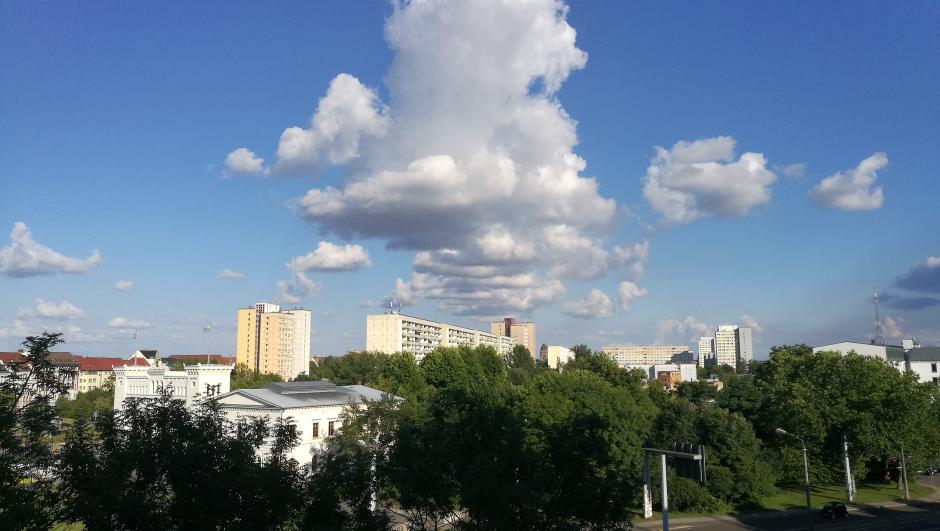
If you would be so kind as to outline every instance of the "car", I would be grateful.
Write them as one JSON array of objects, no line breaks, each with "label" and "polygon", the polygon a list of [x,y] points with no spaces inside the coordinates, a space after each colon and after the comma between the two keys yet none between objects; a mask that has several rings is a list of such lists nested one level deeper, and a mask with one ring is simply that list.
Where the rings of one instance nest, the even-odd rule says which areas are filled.
[{"label": "car", "polygon": [[839,518],[843,518],[848,516],[848,510],[845,504],[841,502],[833,501],[825,504],[821,510],[821,516],[832,519]]},{"label": "car", "polygon": [[933,476],[938,474],[938,470],[934,467],[930,466],[925,470],[924,474],[929,476]]}]

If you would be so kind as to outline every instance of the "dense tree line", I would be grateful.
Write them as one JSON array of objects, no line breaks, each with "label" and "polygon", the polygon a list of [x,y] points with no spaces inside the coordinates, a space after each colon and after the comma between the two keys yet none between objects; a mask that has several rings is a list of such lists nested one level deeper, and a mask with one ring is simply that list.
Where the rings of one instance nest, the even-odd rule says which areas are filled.
[{"label": "dense tree line", "polygon": [[[55,434],[49,402],[11,410],[11,386],[0,387],[4,415],[0,420],[0,528],[47,528],[52,521],[81,521],[89,529],[385,529],[393,522],[406,522],[412,530],[457,526],[466,529],[617,529],[625,526],[640,503],[643,447],[692,442],[705,445],[708,480],[704,486],[670,472],[670,505],[677,510],[719,511],[757,506],[781,484],[798,481],[802,470],[799,446],[775,433],[778,426],[807,440],[814,482],[839,482],[843,435],[848,439],[856,476],[884,481],[902,447],[913,460],[927,461],[940,441],[940,398],[936,385],[920,383],[882,360],[828,353],[814,354],[806,346],[774,347],[769,360],[739,373],[726,366],[714,371],[723,384],[721,391],[704,382],[685,383],[669,394],[655,381],[647,385],[642,372],[625,370],[581,344],[573,349],[577,355],[558,372],[536,362],[522,346],[503,358],[490,348],[442,348],[429,353],[420,364],[409,354],[351,353],[312,365],[308,378],[377,387],[399,398],[349,409],[338,432],[310,467],[301,467],[285,457],[298,440],[293,424],[226,420],[211,401],[191,411],[168,397],[150,401],[130,400],[120,414],[100,414],[93,424],[80,414],[56,453],[47,442]],[[37,361],[61,338],[50,335],[26,340]],[[260,385],[270,378],[237,368],[239,385]],[[263,461],[256,458],[259,448],[266,449]],[[652,490],[658,505],[657,477]]]}]

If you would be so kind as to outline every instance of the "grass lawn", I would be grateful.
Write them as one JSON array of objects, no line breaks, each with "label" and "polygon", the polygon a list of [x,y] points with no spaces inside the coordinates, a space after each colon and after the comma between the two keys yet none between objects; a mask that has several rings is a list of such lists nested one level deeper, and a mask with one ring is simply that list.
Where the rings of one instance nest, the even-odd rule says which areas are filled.
[{"label": "grass lawn", "polygon": [[[855,503],[864,504],[887,501],[903,501],[903,489],[897,489],[895,484],[876,484],[866,483],[857,485]],[[779,489],[778,493],[766,499],[763,504],[766,509],[783,509],[806,508],[804,487],[789,487]],[[813,507],[818,508],[830,501],[846,501],[844,485],[836,485],[814,486],[811,490],[811,499]],[[929,487],[917,484],[912,480],[909,485],[909,491],[912,499],[927,497],[932,491]]]},{"label": "grass lawn", "polygon": [[66,523],[58,522],[52,527],[52,531],[81,531],[85,529],[84,525],[80,523]]},{"label": "grass lawn", "polygon": [[[804,488],[799,487],[780,488],[777,493],[764,501],[763,507],[744,510],[735,510],[726,514],[734,514],[744,512],[757,512],[764,510],[802,509],[806,507]],[[872,484],[866,483],[857,485],[855,504],[866,504],[889,501],[903,501],[903,490],[897,489],[895,484]],[[820,508],[829,501],[839,501],[846,502],[844,485],[836,485],[814,486],[811,491],[811,501],[814,508]],[[911,499],[923,498],[929,496],[933,490],[929,487],[917,484],[911,479],[909,490]],[[690,513],[674,511],[670,511],[670,519],[691,517],[714,516],[719,516],[725,513]],[[634,510],[634,522],[642,521],[642,510]],[[661,519],[661,513],[655,511],[653,517],[650,521]]]}]

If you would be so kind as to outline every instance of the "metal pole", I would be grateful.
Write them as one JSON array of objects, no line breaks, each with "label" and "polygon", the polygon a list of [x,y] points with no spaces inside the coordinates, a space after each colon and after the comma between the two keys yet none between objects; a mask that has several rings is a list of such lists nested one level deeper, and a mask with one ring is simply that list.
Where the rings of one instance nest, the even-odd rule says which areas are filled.
[{"label": "metal pole", "polygon": [[807,450],[803,442],[802,447],[804,463],[804,475],[805,487],[806,503],[808,511],[809,525],[809,529],[813,531],[813,516],[811,503],[810,486],[808,471],[808,463]]},{"label": "metal pole", "polygon": [[902,478],[904,490],[904,496],[905,500],[909,500],[909,492],[907,475],[906,468],[906,461],[903,446],[899,449],[901,449],[901,468]]},{"label": "metal pole", "polygon": [[844,465],[845,469],[846,489],[847,501],[854,502],[854,487],[851,473],[847,439],[845,435],[843,435]]},{"label": "metal pole", "polygon": [[661,453],[662,490],[662,510],[663,524],[662,531],[669,531],[668,502],[667,474],[666,455]]}]

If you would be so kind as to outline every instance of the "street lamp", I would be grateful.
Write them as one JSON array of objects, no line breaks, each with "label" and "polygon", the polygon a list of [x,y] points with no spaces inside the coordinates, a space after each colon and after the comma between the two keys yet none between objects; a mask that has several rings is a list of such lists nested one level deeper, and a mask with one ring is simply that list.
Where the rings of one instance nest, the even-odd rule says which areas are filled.
[{"label": "street lamp", "polygon": [[810,524],[810,530],[813,530],[812,517],[812,510],[810,492],[810,485],[808,471],[808,465],[807,448],[803,439],[780,428],[776,428],[776,433],[792,437],[800,441],[802,449],[804,464],[804,478],[805,486],[806,504],[809,511]]}]

